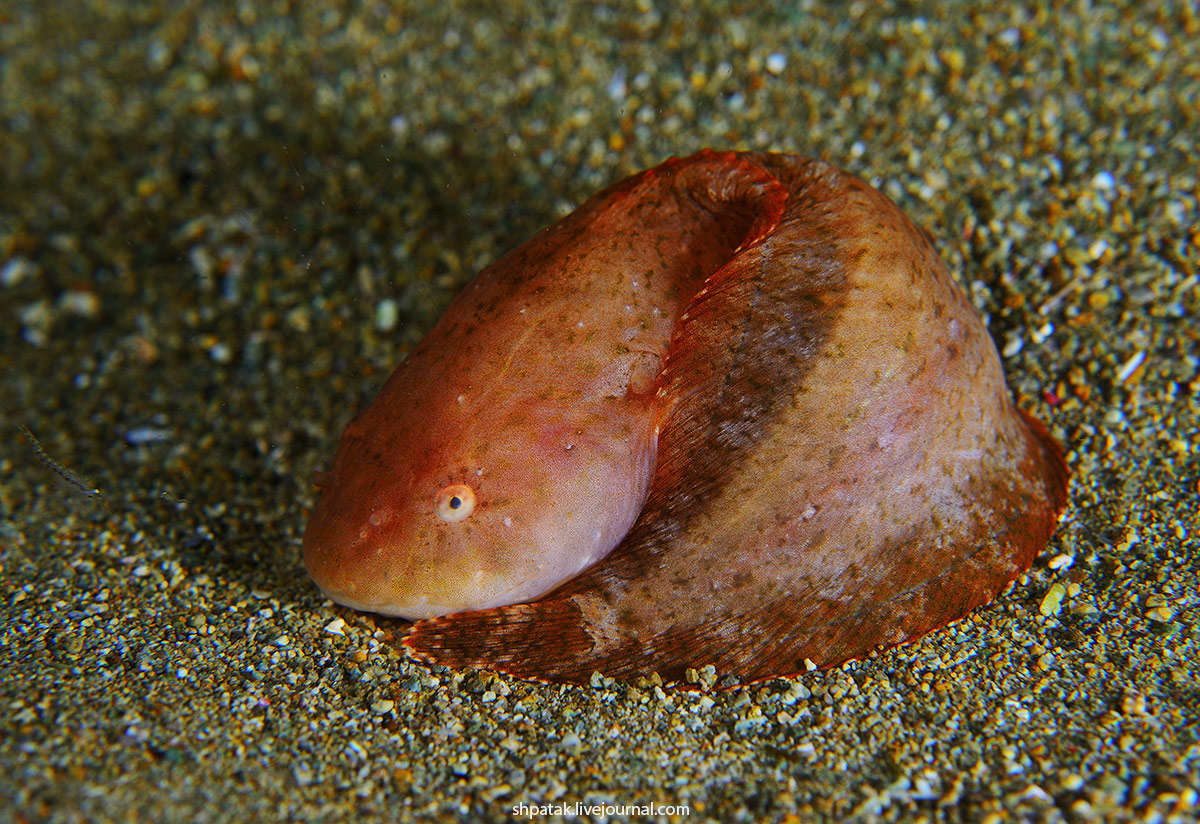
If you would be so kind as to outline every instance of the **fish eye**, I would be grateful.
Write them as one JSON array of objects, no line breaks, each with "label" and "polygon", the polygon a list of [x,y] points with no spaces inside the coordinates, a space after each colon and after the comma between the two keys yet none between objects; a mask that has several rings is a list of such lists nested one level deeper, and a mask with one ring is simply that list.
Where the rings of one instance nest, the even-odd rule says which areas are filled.
[{"label": "fish eye", "polygon": [[463,484],[452,484],[440,490],[435,499],[435,510],[438,516],[445,521],[453,523],[466,519],[473,511],[476,501],[475,493],[471,487]]}]

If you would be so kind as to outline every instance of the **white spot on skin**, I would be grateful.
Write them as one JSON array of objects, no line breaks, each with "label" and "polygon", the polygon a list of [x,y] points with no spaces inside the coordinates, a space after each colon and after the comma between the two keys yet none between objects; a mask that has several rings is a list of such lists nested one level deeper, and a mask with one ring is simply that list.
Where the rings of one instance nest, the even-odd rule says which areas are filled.
[{"label": "white spot on skin", "polygon": [[378,527],[383,523],[383,516],[377,511],[372,511],[368,518],[368,523],[372,526]]},{"label": "white spot on skin", "polygon": [[509,517],[505,517],[502,522],[506,528],[511,528],[512,524],[512,519]]},{"label": "white spot on skin", "polygon": [[818,510],[815,506],[810,504],[804,511],[801,517],[803,521],[807,521],[815,516]]},{"label": "white spot on skin", "polygon": [[463,403],[465,399],[465,395],[460,395],[458,396],[457,396],[456,400],[459,404]]}]

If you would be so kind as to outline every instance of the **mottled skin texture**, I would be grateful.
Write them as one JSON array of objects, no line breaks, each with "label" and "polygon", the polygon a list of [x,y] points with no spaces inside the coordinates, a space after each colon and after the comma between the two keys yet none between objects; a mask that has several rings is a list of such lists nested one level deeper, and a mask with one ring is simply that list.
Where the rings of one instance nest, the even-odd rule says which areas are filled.
[{"label": "mottled skin texture", "polygon": [[[774,154],[703,154],[666,164],[603,192],[569,218],[496,264],[519,268],[531,282],[553,281],[578,243],[605,262],[594,276],[621,284],[629,265],[676,273],[674,298],[655,303],[667,319],[637,348],[663,360],[661,373],[623,394],[621,424],[657,434],[657,459],[637,521],[609,556],[539,600],[419,621],[404,642],[418,657],[458,667],[481,666],[548,680],[584,681],[596,670],[623,677],[654,671],[669,679],[708,663],[748,680],[804,671],[806,659],[823,667],[919,636],[986,602],[1026,568],[1050,537],[1066,498],[1067,475],[1060,451],[1042,427],[1012,406],[994,346],[984,327],[921,231],[876,190],[827,164]],[[376,464],[339,446],[331,489],[362,472],[371,477],[415,471],[390,461],[418,417],[394,405],[371,416],[389,394],[389,387],[354,425],[387,447]],[[327,555],[368,581],[385,562],[306,538],[306,560],[326,592],[334,589],[318,574]],[[593,491],[581,508],[606,507],[637,484],[589,469]],[[523,297],[508,284],[495,287],[495,312],[455,321],[498,327]],[[612,305],[578,301],[564,321],[621,322]],[[605,371],[605,354],[584,348],[545,366],[563,375],[578,375],[574,358],[595,359]],[[490,543],[472,550],[502,565],[512,549]],[[347,505],[325,493],[313,525]],[[462,391],[425,378],[429,395]],[[423,470],[428,446],[405,446]],[[593,450],[614,436],[601,425]],[[606,420],[604,412],[586,412],[588,426]],[[626,257],[615,270],[608,262],[613,249]],[[682,263],[682,255],[700,255],[693,269]]]}]

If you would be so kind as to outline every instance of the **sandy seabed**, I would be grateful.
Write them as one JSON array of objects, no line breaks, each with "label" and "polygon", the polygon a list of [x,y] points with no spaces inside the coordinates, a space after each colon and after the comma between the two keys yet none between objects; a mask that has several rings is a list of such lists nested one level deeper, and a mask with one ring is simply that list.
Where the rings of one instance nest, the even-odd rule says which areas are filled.
[{"label": "sandy seabed", "polygon": [[[1075,4],[1054,13],[970,3],[684,4],[247,3],[129,4],[99,1],[7,4],[0,16],[0,610],[0,819],[16,821],[436,820],[889,821],[1193,821],[1200,817],[1200,685],[1197,675],[1200,472],[1200,218],[1200,22],[1194,3]],[[475,271],[612,180],[701,147],[767,149],[821,157],[870,179],[926,227],[990,324],[1017,399],[1067,444],[1074,485],[1062,526],[1032,570],[991,605],[916,643],[829,671],[723,691],[689,692],[648,682],[560,688],[418,665],[393,647],[405,625],[351,613],[322,599],[298,563],[315,472],[328,463],[339,431]],[[17,425],[35,432],[52,464],[41,458]]]}]

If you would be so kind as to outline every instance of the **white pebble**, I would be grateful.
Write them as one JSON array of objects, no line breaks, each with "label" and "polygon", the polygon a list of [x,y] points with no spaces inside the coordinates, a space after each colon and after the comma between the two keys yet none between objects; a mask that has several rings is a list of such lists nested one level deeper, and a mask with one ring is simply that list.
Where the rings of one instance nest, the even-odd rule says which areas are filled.
[{"label": "white pebble", "polygon": [[15,286],[23,280],[36,274],[38,269],[31,262],[24,258],[18,257],[8,260],[0,269],[0,285],[7,287]]},{"label": "white pebble", "polygon": [[1001,355],[1006,358],[1014,356],[1023,349],[1024,341],[1020,332],[1016,330],[1011,330],[1007,335],[1006,342]]},{"label": "white pebble", "polygon": [[398,320],[398,306],[395,300],[389,298],[383,300],[376,306],[375,319],[376,328],[381,332],[390,332],[396,327]]},{"label": "white pebble", "polygon": [[59,306],[65,313],[86,318],[94,318],[100,313],[100,303],[98,298],[93,292],[85,290],[71,290],[62,294],[59,300]]},{"label": "white pebble", "polygon": [[1010,27],[999,34],[997,38],[1002,44],[1011,48],[1019,45],[1021,38],[1020,30],[1014,27]]},{"label": "white pebble", "polygon": [[231,361],[233,356],[230,347],[223,343],[218,342],[212,345],[209,349],[209,355],[212,360],[221,364],[227,364]]},{"label": "white pebble", "polygon": [[172,433],[168,430],[154,427],[143,426],[141,427],[136,427],[127,431],[124,436],[127,443],[134,446],[167,440],[172,437]]},{"label": "white pebble", "polygon": [[606,91],[609,97],[615,102],[622,102],[627,95],[626,72],[624,66],[619,66],[615,70],[606,87]]},{"label": "white pebble", "polygon": [[1119,382],[1124,382],[1130,378],[1142,364],[1146,357],[1146,351],[1139,351],[1127,360],[1117,373],[1117,378]]}]

